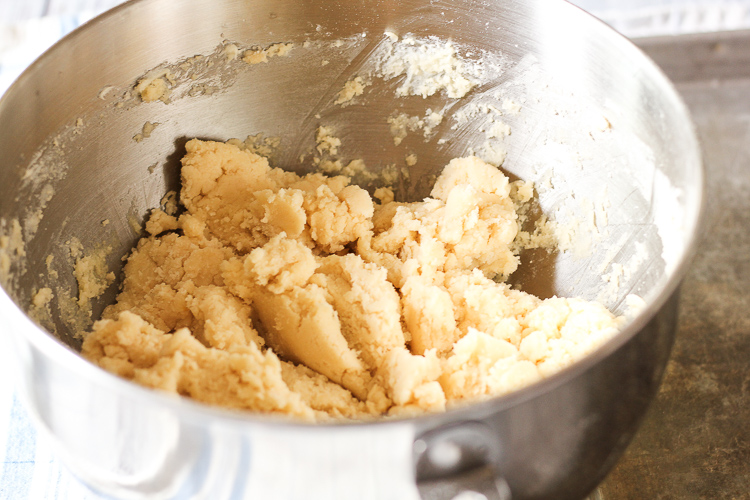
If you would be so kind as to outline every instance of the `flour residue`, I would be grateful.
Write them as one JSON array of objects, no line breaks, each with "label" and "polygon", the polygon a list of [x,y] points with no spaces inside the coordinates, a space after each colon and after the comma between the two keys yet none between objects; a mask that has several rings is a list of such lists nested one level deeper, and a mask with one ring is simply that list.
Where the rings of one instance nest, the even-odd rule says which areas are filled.
[{"label": "flour residue", "polygon": [[435,37],[421,38],[407,36],[395,43],[390,36],[384,41],[378,59],[378,74],[386,79],[402,79],[395,96],[400,97],[413,95],[425,98],[443,91],[449,98],[456,99],[466,96],[479,82],[481,75],[480,69],[467,63],[460,57],[454,44]]}]

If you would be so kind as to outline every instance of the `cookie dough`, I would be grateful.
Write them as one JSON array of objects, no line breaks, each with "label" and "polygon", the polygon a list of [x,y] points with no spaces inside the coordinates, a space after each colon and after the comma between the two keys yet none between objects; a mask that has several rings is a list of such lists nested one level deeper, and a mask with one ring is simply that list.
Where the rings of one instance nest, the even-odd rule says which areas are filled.
[{"label": "cookie dough", "polygon": [[150,235],[141,239],[125,264],[123,290],[84,339],[82,355],[103,368],[141,384],[211,404],[320,421],[335,418],[366,418],[415,415],[504,394],[539,380],[580,359],[615,334],[623,321],[595,302],[561,298],[543,300],[510,287],[502,281],[520,264],[513,243],[520,228],[510,181],[501,171],[473,156],[450,161],[437,180],[429,198],[413,203],[396,202],[381,193],[379,204],[346,177],[314,173],[303,176],[271,167],[265,158],[230,144],[192,140],[182,161],[181,216],[155,210],[145,226]]}]

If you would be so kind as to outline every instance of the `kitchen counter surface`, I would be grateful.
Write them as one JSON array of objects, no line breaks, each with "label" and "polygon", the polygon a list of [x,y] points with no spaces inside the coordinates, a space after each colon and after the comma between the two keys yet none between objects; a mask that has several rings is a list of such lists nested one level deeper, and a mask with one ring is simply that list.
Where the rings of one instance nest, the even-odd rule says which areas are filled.
[{"label": "kitchen counter surface", "polygon": [[692,266],[682,288],[677,338],[661,389],[632,444],[600,488],[603,500],[635,500],[750,499],[750,31],[638,40],[637,44],[662,67],[675,84],[690,109],[702,143],[706,173],[706,203],[704,231]]}]

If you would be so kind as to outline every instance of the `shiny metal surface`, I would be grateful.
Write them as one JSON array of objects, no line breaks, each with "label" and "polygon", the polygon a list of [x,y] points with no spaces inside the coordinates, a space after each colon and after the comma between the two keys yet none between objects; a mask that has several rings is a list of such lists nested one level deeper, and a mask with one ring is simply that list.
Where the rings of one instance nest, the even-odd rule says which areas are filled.
[{"label": "shiny metal surface", "polygon": [[[510,488],[513,499],[580,499],[596,486],[624,450],[658,385],[673,340],[677,289],[692,251],[701,206],[702,174],[698,144],[686,109],[660,71],[623,38],[565,2],[413,1],[345,2],[143,0],[126,3],[71,34],[31,66],[0,101],[1,228],[7,236],[15,218],[24,226],[26,256],[13,258],[0,303],[7,326],[2,335],[15,349],[21,392],[40,429],[52,441],[69,467],[94,489],[121,498],[415,498],[418,494],[414,444],[419,436],[477,421],[489,429],[493,441],[490,468]],[[52,304],[54,339],[24,314],[36,289],[52,285],[76,291],[67,242],[75,235],[88,249],[104,241],[115,248],[107,262],[115,271],[137,238],[132,221],[141,220],[178,181],[178,160],[189,137],[224,139],[260,133],[281,138],[281,147],[271,158],[276,165],[305,171],[298,158],[314,145],[314,131],[321,122],[336,125],[346,158],[363,158],[372,169],[403,161],[406,152],[416,152],[420,162],[399,184],[398,196],[415,200],[427,193],[431,177],[450,159],[480,148],[486,122],[481,114],[463,124],[454,118],[474,105],[493,103],[496,95],[522,103],[519,115],[502,115],[512,131],[505,141],[508,153],[503,167],[510,175],[555,188],[539,191],[538,209],[574,226],[577,247],[589,245],[591,252],[525,253],[526,270],[512,279],[525,290],[542,295],[576,295],[602,300],[621,313],[630,292],[644,296],[648,305],[619,336],[576,366],[520,392],[441,415],[373,424],[309,427],[211,408],[147,391],[99,370],[77,357],[75,332],[63,313],[65,297],[57,294]],[[393,100],[396,83],[377,79],[365,99],[348,107],[331,106],[343,84],[366,66],[369,55],[383,43],[385,31],[451,39],[467,58],[485,51],[500,58],[502,71],[457,103],[443,95]],[[395,111],[422,116],[427,107],[446,110],[446,121],[429,141],[414,133],[396,148],[385,119]],[[246,47],[293,41],[300,48],[264,67],[225,63],[220,49],[225,40]],[[140,103],[131,90],[147,71],[166,66],[179,74],[170,102]],[[349,40],[323,70],[320,53],[303,43]],[[194,81],[179,66],[198,53],[213,64],[196,63]],[[150,137],[138,143],[132,139],[147,121],[160,123]],[[117,292],[113,286],[93,307],[96,314]],[[41,207],[44,215],[37,230],[29,222]],[[59,277],[55,281],[46,264],[48,254]]]}]

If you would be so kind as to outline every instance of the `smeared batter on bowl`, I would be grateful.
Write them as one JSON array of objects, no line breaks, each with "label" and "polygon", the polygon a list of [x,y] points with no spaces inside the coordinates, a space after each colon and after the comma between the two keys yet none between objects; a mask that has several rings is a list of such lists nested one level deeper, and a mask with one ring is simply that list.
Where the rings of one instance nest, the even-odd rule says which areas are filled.
[{"label": "smeared batter on bowl", "polygon": [[528,385],[578,360],[612,336],[623,321],[598,304],[577,299],[541,299],[511,288],[501,281],[519,266],[514,241],[519,229],[515,201],[528,201],[531,189],[522,183],[511,183],[500,170],[475,157],[451,160],[437,180],[428,199],[415,203],[375,202],[366,191],[345,178],[310,174],[303,177],[269,166],[265,158],[230,144],[191,140],[183,161],[180,201],[186,210],[179,218],[157,209],[145,225],[149,235],[141,240],[126,263],[123,291],[85,338],[82,354],[105,369],[142,384],[221,406],[321,420],[333,417],[361,418],[445,410],[452,405],[500,395]]}]

